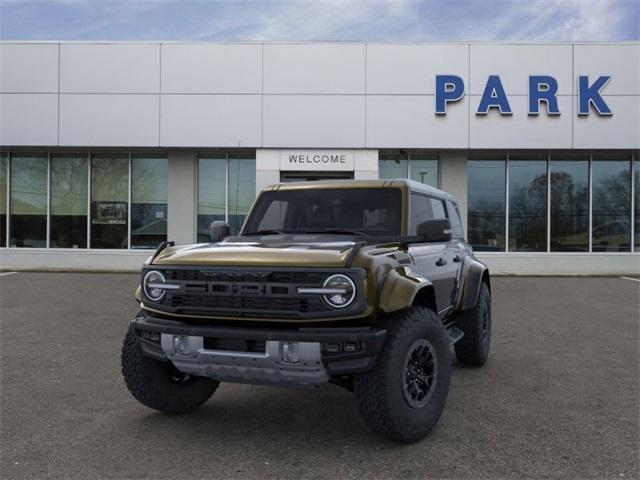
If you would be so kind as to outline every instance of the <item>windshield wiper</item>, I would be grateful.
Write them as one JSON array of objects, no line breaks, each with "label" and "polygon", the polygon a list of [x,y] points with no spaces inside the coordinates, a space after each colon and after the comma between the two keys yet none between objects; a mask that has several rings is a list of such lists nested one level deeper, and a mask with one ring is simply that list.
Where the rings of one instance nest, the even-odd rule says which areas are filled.
[{"label": "windshield wiper", "polygon": [[252,232],[247,232],[242,234],[243,236],[264,235],[280,235],[285,233],[281,231],[273,229],[266,229],[264,230],[260,230]]},{"label": "windshield wiper", "polygon": [[328,228],[330,229],[314,230],[306,230],[301,233],[316,234],[339,234],[352,235],[356,235],[360,236],[364,238],[370,238],[370,235],[358,230],[347,229],[339,228]]}]

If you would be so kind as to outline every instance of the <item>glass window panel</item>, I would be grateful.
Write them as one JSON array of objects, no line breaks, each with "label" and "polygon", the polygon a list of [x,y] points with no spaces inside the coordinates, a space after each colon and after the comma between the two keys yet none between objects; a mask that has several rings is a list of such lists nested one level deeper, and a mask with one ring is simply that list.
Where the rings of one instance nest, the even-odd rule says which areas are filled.
[{"label": "glass window panel", "polygon": [[630,155],[618,154],[620,155],[594,155],[592,167],[592,210],[592,248],[594,252],[611,251],[630,251],[630,210],[631,206],[630,197]]},{"label": "glass window panel", "polygon": [[286,190],[265,192],[261,194],[246,224],[246,232],[255,232],[265,229],[274,229],[289,233],[302,233],[337,228],[358,229],[371,236],[385,236],[400,234],[401,216],[398,208],[402,195],[400,189],[392,188],[363,188],[356,191],[328,188],[330,189]]},{"label": "glass window panel", "polygon": [[640,157],[639,159],[640,152],[636,152],[634,160],[634,212],[634,251],[640,251]]},{"label": "glass window panel", "polygon": [[589,208],[588,189],[588,156],[574,155],[551,156],[550,169],[551,184],[550,199],[550,229],[551,251],[560,251],[569,252],[588,251],[588,228],[589,224],[588,213]]},{"label": "glass window panel", "polygon": [[505,223],[506,217],[505,188],[505,160],[482,160],[469,160],[467,166],[468,188],[468,241],[476,251],[505,251]]},{"label": "glass window panel", "polygon": [[229,157],[228,193],[228,221],[232,234],[237,234],[240,230],[248,212],[256,196],[256,168],[254,159],[238,158]]},{"label": "glass window panel", "polygon": [[128,157],[122,156],[95,155],[91,160],[91,248],[108,249],[127,249],[128,191]]},{"label": "glass window panel", "polygon": [[225,220],[225,195],[226,161],[224,156],[220,157],[214,157],[200,158],[198,164],[198,227],[197,236],[198,242],[209,242],[209,226],[212,221]]},{"label": "glass window panel", "polygon": [[430,201],[432,213],[434,219],[447,219],[444,203],[441,199],[429,198]]},{"label": "glass window panel", "polygon": [[7,180],[8,176],[7,172],[8,166],[8,156],[5,154],[0,154],[0,247],[6,247],[6,230],[7,208]]},{"label": "glass window panel", "polygon": [[429,201],[429,198],[423,195],[412,193],[410,199],[411,203],[410,208],[411,208],[410,213],[411,217],[410,222],[410,228],[409,235],[415,235],[417,225],[433,217],[431,210],[431,205]]},{"label": "glass window panel", "polygon": [[10,247],[46,247],[47,180],[47,156],[36,156],[16,155],[11,157],[11,196],[10,211],[11,215],[10,224]]},{"label": "glass window panel", "polygon": [[167,227],[168,171],[168,158],[157,157],[132,157],[131,178],[131,248],[157,248],[160,243],[167,240]]},{"label": "glass window panel", "polygon": [[437,188],[438,186],[438,160],[436,156],[432,154],[411,154],[410,159],[410,173],[411,179]]},{"label": "glass window panel", "polygon": [[452,201],[447,201],[447,205],[448,217],[451,223],[453,237],[458,238],[464,238],[464,234],[461,220],[459,212],[458,207],[451,202]]},{"label": "glass window panel", "polygon": [[546,156],[528,155],[526,156],[513,156],[509,163],[509,251],[547,251],[547,167]]},{"label": "glass window panel", "polygon": [[381,152],[379,158],[379,179],[408,178],[408,155],[397,152]]},{"label": "glass window panel", "polygon": [[88,163],[87,155],[81,156],[52,156],[51,161],[51,169],[50,246],[56,248],[86,248],[87,242]]}]

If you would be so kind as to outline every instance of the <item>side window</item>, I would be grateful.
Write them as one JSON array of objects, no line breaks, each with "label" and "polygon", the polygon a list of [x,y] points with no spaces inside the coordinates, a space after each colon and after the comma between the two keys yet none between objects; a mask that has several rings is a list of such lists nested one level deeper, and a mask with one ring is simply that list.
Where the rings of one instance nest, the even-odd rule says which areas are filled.
[{"label": "side window", "polygon": [[429,200],[431,204],[431,207],[433,215],[432,218],[437,219],[447,219],[445,207],[443,200],[435,198],[430,197]]},{"label": "side window", "polygon": [[432,217],[431,206],[429,200],[429,198],[419,194],[411,193],[410,216],[410,226],[409,235],[415,235],[417,225]]},{"label": "side window", "polygon": [[464,234],[459,212],[458,207],[451,202],[447,200],[447,209],[449,214],[449,218],[451,223],[453,237],[462,238],[464,237]]}]

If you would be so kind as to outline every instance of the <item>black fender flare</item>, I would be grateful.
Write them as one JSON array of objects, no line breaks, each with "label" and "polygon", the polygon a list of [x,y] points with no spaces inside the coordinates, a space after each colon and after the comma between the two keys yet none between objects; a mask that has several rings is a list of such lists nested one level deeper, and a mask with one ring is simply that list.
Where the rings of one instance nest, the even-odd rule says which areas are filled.
[{"label": "black fender flare", "polygon": [[490,285],[489,269],[485,264],[470,256],[466,256],[462,266],[460,292],[458,300],[457,310],[468,310],[472,309],[476,306],[482,282],[486,279],[489,289]]}]

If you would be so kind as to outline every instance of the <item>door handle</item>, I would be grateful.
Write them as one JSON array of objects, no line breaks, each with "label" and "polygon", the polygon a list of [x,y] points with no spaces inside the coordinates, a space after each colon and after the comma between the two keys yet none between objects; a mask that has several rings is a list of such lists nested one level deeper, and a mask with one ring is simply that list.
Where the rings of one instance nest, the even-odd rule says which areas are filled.
[{"label": "door handle", "polygon": [[447,264],[447,261],[441,257],[435,262],[436,266],[443,266]]},{"label": "door handle", "polygon": [[456,255],[453,259],[453,262],[457,263],[461,262],[462,259],[461,259],[460,255]]}]

